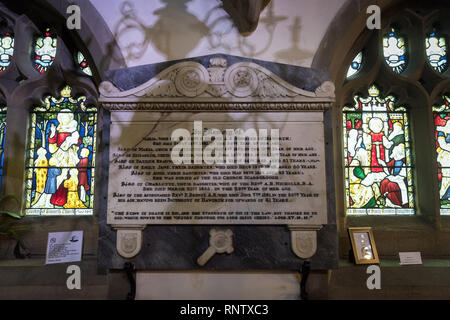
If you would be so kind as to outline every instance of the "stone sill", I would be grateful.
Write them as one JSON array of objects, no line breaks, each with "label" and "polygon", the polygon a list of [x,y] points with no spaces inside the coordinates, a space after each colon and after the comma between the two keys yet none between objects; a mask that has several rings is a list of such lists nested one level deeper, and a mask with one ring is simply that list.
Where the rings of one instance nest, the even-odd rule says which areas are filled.
[{"label": "stone sill", "polygon": [[45,265],[45,257],[40,256],[22,259],[0,259],[0,268],[21,267],[37,267],[54,266],[58,266],[63,265],[67,266],[71,264],[82,265],[80,264],[86,263],[90,265],[97,262],[97,257],[92,255],[84,255],[81,261],[76,262],[72,262],[53,264]]},{"label": "stone sill", "polygon": [[[450,259],[422,259],[423,265],[400,265],[400,261],[398,259],[394,260],[388,259],[381,259],[379,264],[380,268],[406,268],[404,269],[413,268],[431,268],[435,267],[442,268],[450,268]],[[344,259],[340,259],[338,263],[339,264],[338,269],[350,268],[359,267],[366,269],[369,265],[357,265],[350,262]]]},{"label": "stone sill", "polygon": [[[407,265],[409,266],[400,265],[400,261],[397,259],[380,259],[379,266],[383,268],[388,267],[399,267],[403,268],[418,267],[443,267],[450,268],[450,259],[422,259],[423,265]],[[25,259],[16,259],[0,260],[0,268],[5,267],[39,267],[46,266],[44,258],[29,258]],[[338,269],[357,267],[367,268],[368,265],[357,265],[348,261],[347,259],[339,259],[338,264]],[[79,262],[74,262],[71,264],[79,264],[85,262],[92,262],[96,260],[96,257],[83,257],[83,260]],[[146,272],[173,272],[182,273],[186,271],[174,270],[155,271],[143,270],[139,270]],[[246,273],[251,272],[251,270],[242,270],[238,272]],[[203,272],[200,270],[192,270],[189,272]],[[258,272],[264,272],[259,270]]]},{"label": "stone sill", "polygon": [[27,258],[29,259],[16,259],[4,260],[0,260],[0,268],[5,267],[38,267],[45,266],[45,259]]},{"label": "stone sill", "polygon": [[342,298],[361,299],[362,297],[371,298],[389,298],[425,298],[427,294],[431,294],[431,297],[440,298],[450,298],[450,259],[423,259],[423,265],[400,265],[399,259],[381,259],[379,264],[380,268],[381,284],[382,290],[372,290],[380,292],[371,292],[367,288],[366,283],[369,276],[367,272],[368,265],[355,265],[345,260],[339,260],[339,269],[331,271],[330,286],[335,291],[332,297]]},{"label": "stone sill", "polygon": [[364,227],[369,226],[375,229],[385,231],[435,231],[434,224],[420,216],[388,216],[370,215],[372,216],[364,215],[356,215],[352,216],[346,216],[347,223],[347,227]]},{"label": "stone sill", "polygon": [[442,231],[449,232],[450,232],[450,216],[441,216],[441,223]]}]

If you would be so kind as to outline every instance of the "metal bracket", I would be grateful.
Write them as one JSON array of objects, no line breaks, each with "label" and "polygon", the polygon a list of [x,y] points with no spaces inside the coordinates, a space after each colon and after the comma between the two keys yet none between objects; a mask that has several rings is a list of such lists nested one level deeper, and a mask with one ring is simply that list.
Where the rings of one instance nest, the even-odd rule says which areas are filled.
[{"label": "metal bracket", "polygon": [[306,286],[310,271],[310,262],[307,260],[305,260],[302,265],[301,269],[301,273],[300,292],[300,296],[302,300],[308,300],[308,294],[306,290]]},{"label": "metal bracket", "polygon": [[136,285],[135,274],[136,270],[134,264],[129,262],[126,262],[124,265],[124,269],[127,275],[130,285],[130,291],[127,295],[126,299],[129,300],[135,300],[136,290]]},{"label": "metal bracket", "polygon": [[[16,259],[23,259],[28,258],[32,255],[31,254],[25,246],[21,240],[18,240],[14,248],[14,255]],[[26,253],[22,253],[22,249],[21,251],[22,248],[25,252]]]}]

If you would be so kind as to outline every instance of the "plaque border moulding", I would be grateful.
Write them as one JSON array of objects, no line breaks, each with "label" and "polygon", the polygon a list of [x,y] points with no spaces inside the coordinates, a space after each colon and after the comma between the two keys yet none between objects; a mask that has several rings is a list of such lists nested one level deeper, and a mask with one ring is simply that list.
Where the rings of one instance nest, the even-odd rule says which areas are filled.
[{"label": "plaque border moulding", "polygon": [[[295,87],[260,65],[250,62],[239,62],[227,67],[227,60],[221,57],[210,58],[210,64],[208,68],[199,63],[191,61],[177,63],[167,68],[145,83],[133,89],[122,91],[109,81],[102,82],[99,87],[100,95],[99,101],[104,108],[112,112],[117,111],[233,111],[316,111],[323,112],[330,108],[335,101],[334,84],[330,81],[323,82],[314,92]],[[291,235],[291,246],[293,251],[299,258],[308,259],[314,255],[317,249],[317,231],[321,229],[323,225],[288,225]],[[147,226],[111,225],[117,232],[117,251],[123,258],[132,258],[138,254],[142,246],[142,231]]]}]

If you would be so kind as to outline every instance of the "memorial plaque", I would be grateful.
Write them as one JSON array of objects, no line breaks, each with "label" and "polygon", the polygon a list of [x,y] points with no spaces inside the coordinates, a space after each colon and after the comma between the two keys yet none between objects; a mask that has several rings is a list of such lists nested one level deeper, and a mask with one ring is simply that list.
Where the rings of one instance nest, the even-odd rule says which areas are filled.
[{"label": "memorial plaque", "polygon": [[[250,113],[196,113],[180,112],[165,114],[154,112],[113,112],[111,119],[111,138],[109,179],[108,224],[134,225],[149,224],[262,224],[319,225],[327,223],[326,205],[323,116],[321,112]],[[188,139],[187,148],[180,150],[180,140],[172,139],[172,134],[178,129],[183,129]],[[173,159],[174,154],[183,156],[184,162],[176,164]],[[237,158],[245,150],[245,164]],[[207,134],[215,129],[214,139]],[[256,160],[249,164],[251,155],[256,156]],[[233,149],[233,156],[226,153]],[[246,138],[239,141],[239,136]]]},{"label": "memorial plaque", "polygon": [[[108,266],[121,267],[119,257],[130,259],[146,268],[239,268],[292,268],[298,261],[294,258],[311,259],[321,266],[337,261],[328,244],[333,244],[336,231],[329,188],[333,179],[329,150],[325,155],[326,142],[331,138],[324,131],[324,114],[334,101],[334,85],[317,70],[263,62],[255,63],[248,59],[223,55],[212,55],[162,66],[147,66],[140,69],[118,70],[112,73],[111,80],[99,85],[101,106],[109,111],[111,122],[108,130],[109,166],[106,216],[102,223],[101,247],[109,259]],[[112,242],[110,231],[115,232],[116,240]],[[118,256],[111,250],[114,244]],[[279,76],[287,76],[289,83]]]}]

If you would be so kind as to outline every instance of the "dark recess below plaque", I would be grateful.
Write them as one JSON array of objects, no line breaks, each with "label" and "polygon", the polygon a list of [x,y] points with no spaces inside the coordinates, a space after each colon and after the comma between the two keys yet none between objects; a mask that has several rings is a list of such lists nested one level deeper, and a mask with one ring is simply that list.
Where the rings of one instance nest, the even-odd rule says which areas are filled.
[{"label": "dark recess below plaque", "polygon": [[[251,270],[259,269],[282,270],[299,270],[302,262],[291,250],[290,241],[290,233],[285,226],[152,226],[148,226],[144,232],[142,249],[137,256],[129,260],[124,259],[119,256],[116,249],[116,232],[101,222],[101,231],[99,257],[99,268],[121,269],[126,261],[131,261],[137,269],[160,270],[204,269],[211,270],[240,270],[244,269]],[[335,225],[328,225],[318,232],[318,251],[310,260],[312,269],[330,269],[337,268],[337,258],[334,246],[337,237]],[[230,254],[215,254],[203,268],[196,263],[197,258],[209,247],[209,232],[211,228],[222,229],[231,229],[233,233],[233,242],[234,252]]]}]

